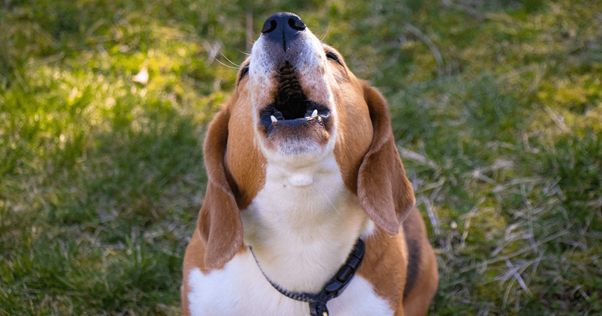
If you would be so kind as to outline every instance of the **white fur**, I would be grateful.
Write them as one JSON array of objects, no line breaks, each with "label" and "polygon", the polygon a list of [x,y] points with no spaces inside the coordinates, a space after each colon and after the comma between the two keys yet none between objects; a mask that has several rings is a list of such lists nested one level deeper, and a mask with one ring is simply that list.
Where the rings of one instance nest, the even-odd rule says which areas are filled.
[{"label": "white fur", "polygon": [[[266,48],[266,42],[261,36],[254,44],[251,53],[249,67],[249,91],[251,91],[251,102],[256,109],[273,101],[273,97],[277,88],[277,84],[274,78],[275,69],[275,65],[270,56]],[[254,115],[256,124],[258,118]]]},{"label": "white fur", "polygon": [[[309,316],[308,304],[290,299],[278,292],[265,280],[249,251],[236,256],[221,269],[204,274],[198,269],[191,270],[189,277],[189,285],[192,291],[188,294],[189,306],[191,315],[198,316],[212,315],[235,316],[245,315],[250,316],[276,315],[299,316]],[[357,275],[342,295],[328,302],[328,308],[331,316],[357,316],[374,315],[385,316],[394,314],[387,302],[376,295],[370,283]]]},{"label": "white fur", "polygon": [[[268,159],[265,187],[260,190],[248,209],[241,212],[243,220],[246,244],[251,245],[263,270],[271,279],[287,289],[298,291],[318,291],[338,269],[345,260],[357,238],[368,223],[368,218],[360,207],[356,197],[345,188],[332,149],[322,157],[296,156],[283,159]],[[307,185],[296,185],[304,178]]]},{"label": "white fur", "polygon": [[[269,278],[287,290],[317,292],[337,271],[348,255],[356,239],[360,234],[371,233],[374,226],[358,205],[357,198],[345,188],[333,154],[331,149],[325,155],[286,157],[282,159],[268,160],[266,184],[248,208],[242,212],[246,244],[252,246],[262,269]],[[248,251],[237,255],[221,269],[212,271],[205,275],[197,269],[191,271],[189,278],[190,291],[189,296],[191,315],[309,315],[308,304],[287,298],[272,288],[261,272],[251,253]],[[384,299],[376,295],[371,284],[357,275],[341,296],[328,302],[328,307],[332,315],[394,315],[392,309]],[[311,184],[297,186],[289,180],[295,177],[311,177]]]}]

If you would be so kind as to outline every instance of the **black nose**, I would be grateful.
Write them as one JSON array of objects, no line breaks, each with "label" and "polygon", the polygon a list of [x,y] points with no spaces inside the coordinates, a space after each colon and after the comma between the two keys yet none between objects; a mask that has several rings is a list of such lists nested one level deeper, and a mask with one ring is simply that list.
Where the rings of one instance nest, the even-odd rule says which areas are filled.
[{"label": "black nose", "polygon": [[307,28],[300,17],[292,13],[286,12],[281,12],[273,15],[266,19],[261,32],[265,36],[270,40],[282,44],[283,50],[286,51],[301,32]]}]

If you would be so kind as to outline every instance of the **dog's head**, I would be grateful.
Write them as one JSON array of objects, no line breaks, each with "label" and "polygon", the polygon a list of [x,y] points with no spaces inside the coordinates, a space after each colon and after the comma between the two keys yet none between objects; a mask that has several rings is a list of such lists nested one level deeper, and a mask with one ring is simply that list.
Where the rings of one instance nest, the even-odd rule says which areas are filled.
[{"label": "dog's head", "polygon": [[[357,196],[364,211],[377,226],[393,235],[398,233],[399,225],[415,202],[412,187],[406,176],[394,142],[386,101],[379,92],[352,74],[341,55],[333,48],[320,42],[310,31],[298,16],[290,13],[277,13],[266,20],[259,38],[254,44],[250,55],[240,69],[234,94],[210,124],[205,145],[205,161],[209,179],[206,196],[199,216],[198,229],[205,246],[205,268],[220,267],[232,258],[243,244],[243,229],[239,212],[247,207],[265,183],[266,165],[272,163],[287,167],[312,166],[333,152],[346,188]],[[290,177],[290,185],[302,186],[311,183],[311,179]]]}]

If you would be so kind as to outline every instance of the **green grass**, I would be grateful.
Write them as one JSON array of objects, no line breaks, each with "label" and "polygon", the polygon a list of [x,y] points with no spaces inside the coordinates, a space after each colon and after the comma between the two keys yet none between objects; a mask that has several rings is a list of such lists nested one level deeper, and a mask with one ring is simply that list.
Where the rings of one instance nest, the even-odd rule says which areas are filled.
[{"label": "green grass", "polygon": [[[203,199],[206,179],[202,153],[203,129],[233,88],[237,70],[229,68],[227,58],[239,64],[245,57],[245,13],[253,13],[255,37],[267,15],[284,10],[297,12],[314,32],[342,53],[353,72],[381,89],[389,101],[395,136],[438,258],[441,284],[430,311],[434,315],[593,315],[602,313],[602,40],[602,3],[594,0],[455,1],[417,0],[393,1],[301,1],[265,2],[104,0],[6,1],[0,5],[0,208],[0,315],[178,315],[182,258]],[[132,80],[141,69],[147,69],[150,79],[146,84]]]}]

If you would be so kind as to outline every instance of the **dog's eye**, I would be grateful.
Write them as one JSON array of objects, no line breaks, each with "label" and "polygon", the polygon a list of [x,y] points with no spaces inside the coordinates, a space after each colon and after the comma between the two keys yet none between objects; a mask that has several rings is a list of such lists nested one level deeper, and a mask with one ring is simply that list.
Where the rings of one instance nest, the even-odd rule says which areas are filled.
[{"label": "dog's eye", "polygon": [[242,68],[239,79],[239,83],[246,75],[248,75],[249,70],[249,66],[248,64]]},{"label": "dog's eye", "polygon": [[335,61],[340,64],[342,65],[336,54],[332,52],[328,51],[326,53],[327,60],[328,59]]}]

